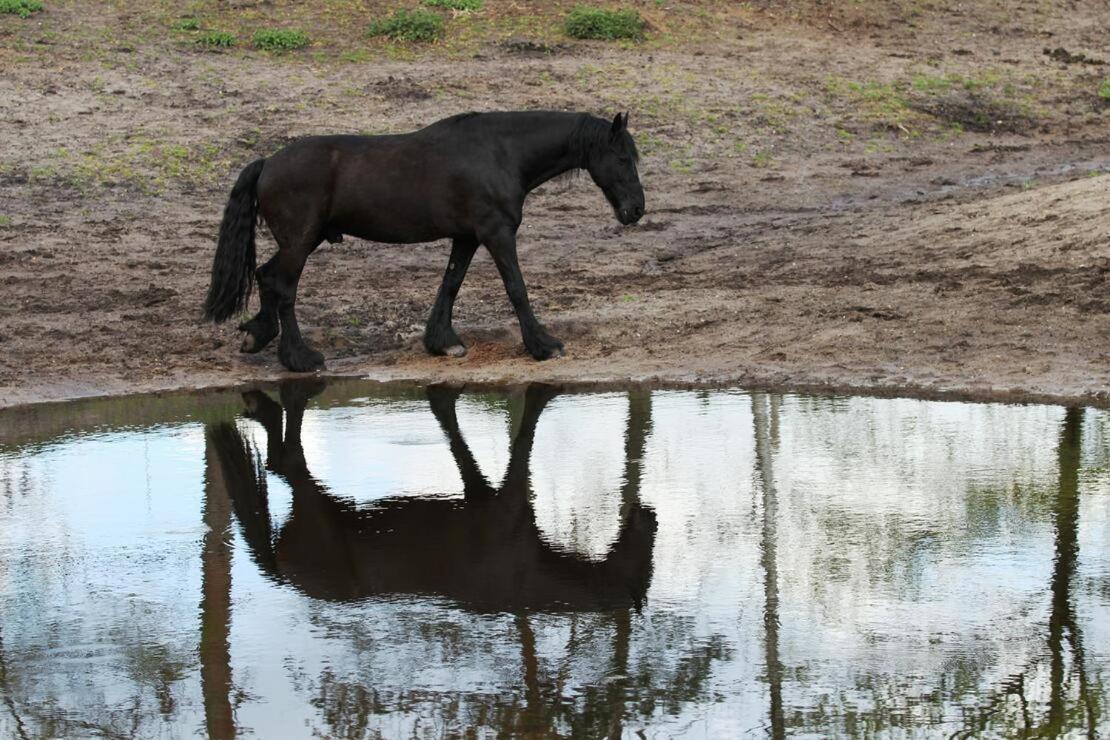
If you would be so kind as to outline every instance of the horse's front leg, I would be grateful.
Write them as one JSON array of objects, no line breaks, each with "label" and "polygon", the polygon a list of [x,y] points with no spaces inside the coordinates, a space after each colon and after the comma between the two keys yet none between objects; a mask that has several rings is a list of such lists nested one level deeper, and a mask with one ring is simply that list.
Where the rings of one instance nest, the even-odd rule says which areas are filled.
[{"label": "horse's front leg", "polygon": [[467,353],[466,348],[453,329],[452,322],[453,306],[473,256],[477,249],[478,241],[471,239],[454,239],[451,256],[433,308],[428,320],[424,336],[424,346],[431,354],[461,357]]},{"label": "horse's front leg", "polygon": [[509,298],[517,315],[524,343],[529,353],[537,360],[561,357],[565,354],[562,342],[548,334],[533,314],[529,301],[525,284],[518,263],[515,230],[502,229],[484,241],[493,258],[502,278]]}]

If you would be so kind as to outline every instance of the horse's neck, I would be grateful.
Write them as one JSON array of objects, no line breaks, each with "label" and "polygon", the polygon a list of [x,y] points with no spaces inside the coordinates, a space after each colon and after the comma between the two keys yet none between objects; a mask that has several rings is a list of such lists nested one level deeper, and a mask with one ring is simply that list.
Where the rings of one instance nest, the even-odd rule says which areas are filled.
[{"label": "horse's neck", "polygon": [[523,187],[527,193],[563,173],[585,166],[580,156],[571,145],[571,137],[577,122],[573,118],[555,120],[550,123],[533,127],[519,134],[522,138],[520,170]]}]

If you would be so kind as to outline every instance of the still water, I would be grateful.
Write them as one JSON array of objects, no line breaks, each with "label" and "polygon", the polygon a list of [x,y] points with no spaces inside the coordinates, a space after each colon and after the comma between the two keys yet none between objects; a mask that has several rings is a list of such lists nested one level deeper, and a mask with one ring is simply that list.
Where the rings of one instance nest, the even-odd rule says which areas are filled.
[{"label": "still water", "polygon": [[552,735],[673,737],[1110,735],[1110,415],[1091,409],[708,391],[560,392],[544,385],[477,393],[344,382],[300,381],[269,389],[42,406],[0,415],[0,737],[302,737]]}]

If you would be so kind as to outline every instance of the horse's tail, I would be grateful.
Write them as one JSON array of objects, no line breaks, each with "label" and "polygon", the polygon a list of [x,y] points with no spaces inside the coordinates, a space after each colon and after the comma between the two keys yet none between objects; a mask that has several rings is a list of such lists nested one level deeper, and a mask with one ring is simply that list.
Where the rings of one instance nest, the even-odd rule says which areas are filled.
[{"label": "horse's tail", "polygon": [[257,183],[265,163],[263,158],[247,165],[241,172],[232,189],[224,212],[213,262],[211,282],[204,305],[204,319],[220,323],[246,308],[252,290],[256,263],[255,226],[257,215]]}]

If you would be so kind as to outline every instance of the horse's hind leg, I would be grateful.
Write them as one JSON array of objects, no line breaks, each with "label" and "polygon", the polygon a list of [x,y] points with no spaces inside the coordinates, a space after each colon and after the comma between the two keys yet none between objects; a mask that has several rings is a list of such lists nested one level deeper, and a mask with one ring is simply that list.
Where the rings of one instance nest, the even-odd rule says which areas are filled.
[{"label": "horse's hind leg", "polygon": [[257,353],[270,344],[279,334],[278,297],[265,278],[274,268],[278,256],[276,255],[256,271],[256,277],[259,287],[261,310],[251,319],[239,325],[239,330],[246,333],[241,348],[243,353]]},{"label": "horse's hind leg", "polygon": [[461,357],[466,354],[466,348],[453,329],[452,324],[453,306],[459,290],[478,245],[476,240],[454,239],[451,256],[434,306],[428,320],[424,336],[424,346],[431,354]]},{"label": "horse's hind leg", "polygon": [[276,299],[277,311],[281,332],[278,354],[280,360],[287,369],[296,372],[305,372],[322,368],[324,363],[322,354],[308,346],[301,335],[295,313],[295,306],[298,283],[307,258],[320,241],[303,241],[287,247],[279,237],[279,252],[268,265],[272,268],[259,278],[261,290],[271,290]]}]

